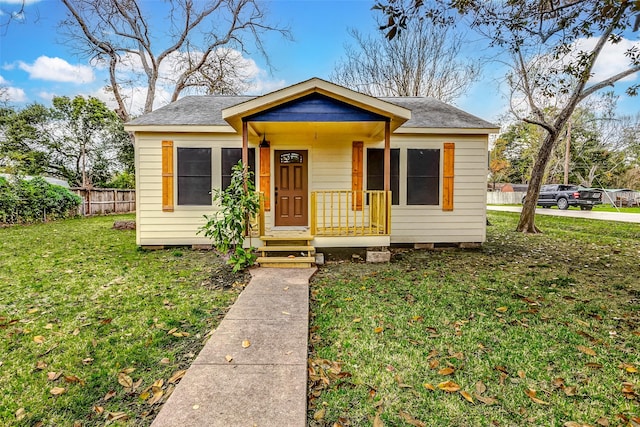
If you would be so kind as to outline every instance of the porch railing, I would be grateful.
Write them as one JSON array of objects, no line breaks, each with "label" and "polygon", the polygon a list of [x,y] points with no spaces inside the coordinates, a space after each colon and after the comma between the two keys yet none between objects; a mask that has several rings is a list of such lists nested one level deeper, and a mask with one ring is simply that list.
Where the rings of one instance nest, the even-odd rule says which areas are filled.
[{"label": "porch railing", "polygon": [[390,234],[391,207],[391,192],[371,190],[363,191],[338,190],[311,191],[311,234],[315,236],[361,236],[384,235]]}]

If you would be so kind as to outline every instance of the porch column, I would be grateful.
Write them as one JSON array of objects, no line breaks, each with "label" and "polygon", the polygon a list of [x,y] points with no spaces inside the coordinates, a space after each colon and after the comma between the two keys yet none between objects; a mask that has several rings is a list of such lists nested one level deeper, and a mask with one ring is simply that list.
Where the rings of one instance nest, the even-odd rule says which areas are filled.
[{"label": "porch column", "polygon": [[385,122],[385,131],[384,135],[385,139],[384,154],[384,191],[386,192],[390,191],[390,175],[391,171],[390,148],[390,119]]},{"label": "porch column", "polygon": [[243,173],[245,178],[244,185],[244,190],[247,191],[247,183],[246,179],[248,175],[248,123],[243,120],[242,123],[242,153]]}]

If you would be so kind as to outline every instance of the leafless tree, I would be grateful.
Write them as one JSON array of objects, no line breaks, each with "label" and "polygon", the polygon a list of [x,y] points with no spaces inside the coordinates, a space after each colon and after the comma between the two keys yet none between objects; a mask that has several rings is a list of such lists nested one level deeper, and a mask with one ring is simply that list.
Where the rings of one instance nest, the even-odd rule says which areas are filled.
[{"label": "leafless tree", "polygon": [[[537,155],[517,230],[528,233],[536,233],[540,231],[535,224],[535,208],[545,171],[554,148],[560,139],[564,128],[578,104],[594,93],[612,86],[626,77],[640,71],[640,49],[635,45],[625,50],[627,64],[618,71],[598,81],[592,81],[594,67],[607,45],[620,43],[625,33],[637,31],[640,20],[640,2],[629,0],[502,0],[491,1],[471,0],[433,0],[428,2],[408,0],[378,0],[374,6],[389,20],[382,27],[389,39],[406,32],[408,18],[416,15],[444,25],[449,24],[447,12],[454,9],[467,19],[471,26],[487,37],[492,46],[503,49],[512,55],[513,85],[527,105],[526,115],[520,116],[524,121],[538,126],[547,133]],[[538,59],[541,54],[550,56],[555,62],[541,65]],[[627,88],[628,95],[637,95],[640,85],[634,84]],[[549,99],[558,100],[554,108],[547,108]],[[582,43],[591,39],[595,42],[588,46]]]},{"label": "leafless tree", "polygon": [[97,63],[105,64],[109,71],[109,89],[112,93],[118,106],[117,112],[124,121],[129,120],[131,112],[127,108],[124,88],[136,84],[134,70],[142,70],[141,77],[142,85],[147,88],[143,113],[152,111],[159,84],[163,82],[163,67],[170,67],[175,73],[171,101],[176,100],[184,90],[198,88],[208,92],[229,92],[239,76],[229,75],[237,64],[238,56],[230,55],[226,49],[236,49],[246,53],[249,39],[268,60],[260,38],[267,31],[275,31],[286,37],[291,37],[288,29],[268,24],[265,12],[257,0],[167,0],[169,15],[164,26],[152,25],[151,16],[155,11],[146,8],[152,7],[139,0],[61,0],[68,10],[67,17],[61,24],[61,29],[67,40],[83,54]]},{"label": "leafless tree", "polygon": [[480,71],[480,62],[462,57],[461,52],[464,41],[462,35],[453,27],[435,26],[426,21],[414,18],[408,21],[406,30],[401,35],[389,41],[381,31],[375,36],[365,36],[356,30],[349,30],[356,46],[346,46],[345,57],[336,66],[330,78],[335,82],[373,96],[430,96],[446,102],[452,102],[461,95],[478,78]]}]

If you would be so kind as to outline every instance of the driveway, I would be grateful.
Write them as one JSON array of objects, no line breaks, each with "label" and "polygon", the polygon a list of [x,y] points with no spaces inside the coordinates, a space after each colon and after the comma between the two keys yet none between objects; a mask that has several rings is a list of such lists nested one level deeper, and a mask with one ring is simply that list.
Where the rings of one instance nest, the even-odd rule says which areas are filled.
[{"label": "driveway", "polygon": [[[572,209],[565,210],[537,208],[536,215],[549,215],[563,217],[583,218],[592,219],[613,221],[637,223],[640,223],[640,214],[630,213],[609,212],[587,211]],[[521,213],[522,207],[509,206],[487,206],[487,210]]]}]

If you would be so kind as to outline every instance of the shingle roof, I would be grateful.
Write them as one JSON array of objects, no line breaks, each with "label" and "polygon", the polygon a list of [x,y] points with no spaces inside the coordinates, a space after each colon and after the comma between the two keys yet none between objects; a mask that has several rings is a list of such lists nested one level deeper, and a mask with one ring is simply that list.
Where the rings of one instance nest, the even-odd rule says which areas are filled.
[{"label": "shingle roof", "polygon": [[[250,100],[256,98],[252,96],[226,96],[205,95],[201,96],[189,96],[182,98],[175,102],[132,120],[127,124],[134,126],[199,125],[212,126],[229,124],[222,118],[222,110]],[[433,98],[419,97],[382,97],[378,99],[412,110],[412,118],[404,123],[400,128],[456,128],[487,129],[499,127],[493,124]]]},{"label": "shingle roof", "polygon": [[411,127],[418,128],[497,128],[498,126],[436,99],[427,97],[381,97],[380,99],[400,106],[411,110],[412,114],[411,119],[404,123],[401,128]]}]

